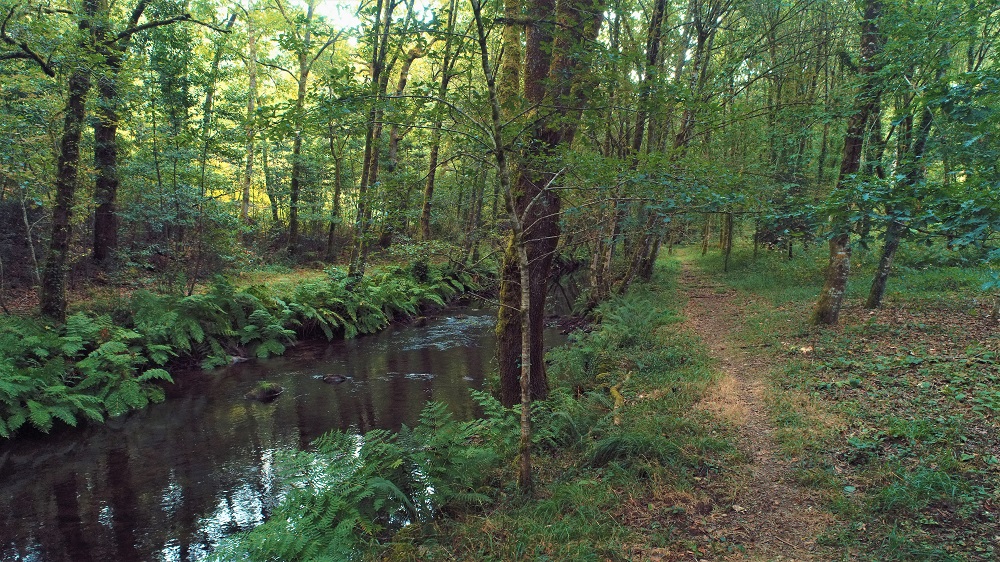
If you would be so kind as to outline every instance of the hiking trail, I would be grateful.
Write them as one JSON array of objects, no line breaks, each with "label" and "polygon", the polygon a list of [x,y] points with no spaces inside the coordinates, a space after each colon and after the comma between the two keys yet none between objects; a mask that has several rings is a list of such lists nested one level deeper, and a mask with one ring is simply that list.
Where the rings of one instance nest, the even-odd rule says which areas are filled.
[{"label": "hiking trail", "polygon": [[786,459],[775,436],[777,428],[769,416],[767,402],[769,362],[766,355],[757,355],[740,344],[735,337],[750,299],[711,280],[684,261],[679,279],[679,291],[687,300],[684,312],[687,326],[703,340],[721,375],[702,399],[698,406],[733,424],[738,438],[737,447],[748,461],[741,475],[743,482],[734,492],[732,509],[723,512],[717,508],[708,518],[716,532],[745,547],[747,553],[731,556],[726,560],[776,561],[809,561],[830,559],[816,541],[832,522],[832,516],[823,509],[821,495],[796,483],[792,467],[797,459]]}]

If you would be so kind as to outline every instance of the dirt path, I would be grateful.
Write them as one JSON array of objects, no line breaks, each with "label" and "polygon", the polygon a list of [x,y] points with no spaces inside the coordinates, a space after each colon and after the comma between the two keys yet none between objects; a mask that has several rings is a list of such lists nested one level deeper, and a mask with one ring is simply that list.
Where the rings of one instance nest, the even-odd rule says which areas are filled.
[{"label": "dirt path", "polygon": [[833,520],[822,508],[819,495],[795,483],[790,462],[783,457],[775,438],[775,428],[766,410],[767,372],[770,367],[766,357],[755,356],[740,348],[733,336],[748,301],[736,293],[708,280],[685,262],[680,279],[680,291],[688,298],[685,313],[689,326],[705,342],[723,375],[699,405],[729,421],[737,428],[739,440],[737,445],[748,460],[747,471],[735,495],[732,510],[713,514],[711,523],[747,549],[747,553],[731,560],[776,561],[828,560],[816,543],[816,539]]}]

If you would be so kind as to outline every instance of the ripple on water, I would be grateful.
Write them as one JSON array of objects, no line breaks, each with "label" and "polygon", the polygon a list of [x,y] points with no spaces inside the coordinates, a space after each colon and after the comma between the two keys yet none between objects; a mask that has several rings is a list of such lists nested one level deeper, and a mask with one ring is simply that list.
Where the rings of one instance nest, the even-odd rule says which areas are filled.
[{"label": "ripple on water", "polygon": [[468,347],[477,345],[479,339],[484,335],[485,329],[495,325],[495,315],[470,315],[469,316],[444,318],[430,326],[421,332],[406,339],[401,346],[401,351],[411,351],[426,348],[434,348],[441,351],[457,347]]}]

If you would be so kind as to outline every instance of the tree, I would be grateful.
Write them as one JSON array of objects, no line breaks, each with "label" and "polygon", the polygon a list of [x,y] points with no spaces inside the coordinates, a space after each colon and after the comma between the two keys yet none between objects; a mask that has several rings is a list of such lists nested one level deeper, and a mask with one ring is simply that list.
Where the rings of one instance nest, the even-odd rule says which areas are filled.
[{"label": "tree", "polygon": [[427,177],[424,187],[419,226],[420,237],[425,240],[431,239],[431,211],[441,143],[441,131],[443,123],[443,117],[450,83],[455,74],[454,67],[463,44],[455,35],[457,16],[457,0],[449,0],[449,4],[445,34],[445,46],[443,51],[439,82],[435,107],[435,119],[433,124]]},{"label": "tree", "polygon": [[[880,104],[882,86],[877,70],[877,59],[882,48],[883,40],[879,27],[882,8],[880,0],[866,0],[862,24],[860,50],[861,60],[859,72],[860,87],[854,101],[855,109],[849,120],[837,186],[837,190],[848,190],[855,174],[860,168],[865,131],[872,115],[877,112]],[[816,324],[837,324],[847,284],[852,252],[849,225],[846,219],[850,209],[840,209],[829,243],[830,256],[824,285],[814,310],[812,320]]]},{"label": "tree", "polygon": [[[593,45],[601,25],[604,4],[575,0],[533,0],[527,4],[525,55],[521,72],[527,131],[520,154],[512,163],[512,196],[508,206],[508,215],[520,217],[524,232],[510,238],[501,267],[500,307],[497,328],[501,402],[508,406],[521,401],[521,368],[523,347],[527,344],[532,358],[529,384],[531,399],[544,399],[548,394],[548,384],[543,362],[538,360],[543,354],[544,302],[548,289],[549,271],[560,234],[560,196],[555,184],[560,175],[559,154],[572,145],[586,101],[590,67],[594,58]],[[520,319],[525,281],[529,284],[528,334],[523,334]],[[523,273],[518,269],[525,260],[530,271]],[[522,25],[525,21],[508,21],[504,25]],[[512,100],[497,100],[502,105],[512,104]],[[507,92],[515,90],[508,85]]]},{"label": "tree", "polygon": [[318,46],[314,36],[317,31],[314,25],[315,10],[319,0],[307,0],[305,14],[294,18],[283,0],[274,0],[276,6],[287,26],[286,47],[293,51],[297,64],[296,72],[281,68],[295,79],[297,88],[292,116],[293,124],[293,136],[291,182],[289,196],[289,210],[288,253],[295,256],[298,252],[300,223],[299,217],[300,199],[303,170],[302,151],[305,120],[304,111],[308,82],[313,66],[323,53],[339,39],[340,34],[327,30],[321,32],[327,35],[326,41]]}]

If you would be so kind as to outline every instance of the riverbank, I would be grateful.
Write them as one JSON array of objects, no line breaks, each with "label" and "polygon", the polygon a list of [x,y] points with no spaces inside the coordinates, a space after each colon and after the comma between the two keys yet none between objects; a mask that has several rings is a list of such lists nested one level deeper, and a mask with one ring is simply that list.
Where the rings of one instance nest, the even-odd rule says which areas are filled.
[{"label": "riverbank", "polygon": [[[457,419],[468,420],[481,414],[469,392],[482,389],[493,366],[496,309],[475,305],[452,305],[427,317],[426,322],[396,322],[376,334],[349,340],[309,340],[292,347],[283,356],[245,362],[210,371],[196,369],[176,374],[176,384],[166,385],[167,401],[98,424],[35,435],[27,432],[0,444],[0,560],[113,560],[123,562],[147,562],[157,560],[201,560],[226,536],[253,528],[269,516],[286,488],[276,471],[276,458],[307,447],[323,434],[337,428],[354,434],[380,429],[392,432],[419,424],[422,408],[429,401],[443,402]],[[244,399],[244,393],[262,381],[277,383],[286,390],[274,401],[263,403]],[[344,377],[343,383],[329,384],[321,378],[330,372]],[[554,329],[549,331],[549,345],[563,340]]]},{"label": "riverbank", "polygon": [[369,555],[375,558],[402,560],[512,560],[545,558],[556,560],[626,560],[661,559],[676,551],[725,556],[741,547],[697,528],[709,512],[730,509],[729,501],[705,490],[730,489],[730,466],[741,463],[732,425],[698,405],[718,376],[704,347],[683,321],[683,298],[677,291],[678,264],[663,259],[654,281],[600,306],[592,332],[572,335],[570,343],[546,355],[553,395],[533,409],[536,496],[527,499],[514,486],[518,409],[505,410],[487,394],[476,395],[484,409],[484,419],[458,423],[433,407],[425,411],[420,425],[397,436],[378,433],[359,438],[339,434],[321,439],[311,451],[294,454],[278,465],[298,484],[292,497],[276,508],[271,520],[221,551],[219,560],[235,557],[297,559]]},{"label": "riverbank", "polygon": [[476,273],[418,262],[409,268],[389,267],[359,280],[349,279],[342,271],[330,267],[323,279],[293,285],[287,293],[279,293],[262,284],[239,288],[219,277],[206,291],[187,296],[160,295],[140,290],[129,299],[111,303],[110,309],[100,314],[81,312],[71,315],[64,326],[50,326],[38,319],[9,316],[0,317],[0,437],[9,438],[25,425],[46,433],[57,424],[76,425],[84,421],[99,422],[164,399],[161,383],[173,381],[169,369],[197,364],[207,370],[251,357],[264,358],[281,354],[295,341],[312,338],[349,338],[382,330],[395,318],[416,315],[426,306],[443,306],[448,300],[480,286]]},{"label": "riverbank", "polygon": [[[922,270],[905,266],[880,312],[862,312],[857,281],[849,293],[843,327],[810,328],[807,315],[819,286],[819,250],[789,261],[775,254],[733,256],[730,274],[721,274],[720,258],[690,252],[660,259],[654,280],[600,306],[593,330],[546,356],[553,395],[533,409],[536,492],[527,498],[515,488],[517,413],[480,394],[486,420],[460,423],[429,409],[417,427],[402,435],[330,436],[284,465],[300,488],[269,522],[222,550],[220,557],[303,559],[350,556],[386,560],[974,560],[995,558],[998,469],[996,363],[1000,350],[989,317],[990,304],[976,298],[975,273],[958,268]],[[309,466],[334,467],[329,471],[302,470]]]}]

